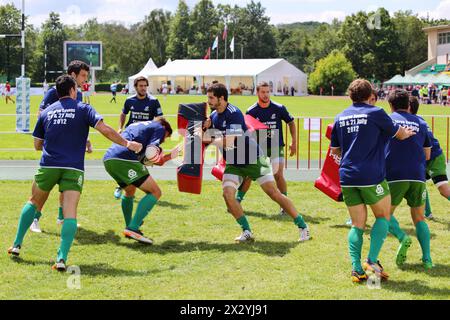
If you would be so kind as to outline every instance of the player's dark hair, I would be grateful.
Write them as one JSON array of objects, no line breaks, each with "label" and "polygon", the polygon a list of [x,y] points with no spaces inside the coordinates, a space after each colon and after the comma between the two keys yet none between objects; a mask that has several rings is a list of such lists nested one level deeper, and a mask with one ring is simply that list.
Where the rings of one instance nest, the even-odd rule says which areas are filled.
[{"label": "player's dark hair", "polygon": [[418,113],[419,108],[420,104],[418,98],[414,96],[410,96],[409,99],[409,105],[411,113],[415,115]]},{"label": "player's dark hair", "polygon": [[68,70],[67,72],[70,76],[73,72],[74,73],[78,76],[80,74],[81,70],[84,70],[88,72],[90,71],[90,67],[85,63],[81,61],[77,60],[73,60],[75,61],[71,61],[68,66]]},{"label": "player's dark hair", "polygon": [[402,89],[396,89],[396,90],[389,93],[388,97],[388,101],[392,106],[392,107],[395,111],[400,110],[408,110],[409,106],[409,94],[406,90]]},{"label": "player's dark hair", "polygon": [[59,77],[58,77],[56,81],[56,88],[59,98],[63,97],[70,96],[70,90],[73,88],[75,91],[77,87],[77,84],[75,80],[72,76],[67,75],[63,75]]},{"label": "player's dark hair", "polygon": [[362,79],[357,79],[351,83],[348,89],[348,93],[351,99],[354,103],[361,103],[366,101],[369,100],[372,94],[373,90],[373,88],[370,82],[366,80]]},{"label": "player's dark hair", "polygon": [[172,135],[173,131],[171,126],[169,122],[163,117],[160,117],[156,120],[155,121],[160,123],[169,134],[169,138]]},{"label": "player's dark hair", "polygon": [[265,87],[270,88],[270,85],[266,82],[262,82],[258,84],[257,87],[257,92],[259,92],[261,88]]},{"label": "player's dark hair", "polygon": [[212,86],[208,88],[207,92],[209,93],[213,93],[214,96],[218,98],[223,97],[225,101],[228,101],[228,91],[224,84],[216,83],[218,84],[213,84]]},{"label": "player's dark hair", "polygon": [[134,80],[134,87],[137,88],[138,83],[142,81],[145,81],[147,85],[148,86],[149,86],[149,82],[147,78],[142,76],[138,77]]}]

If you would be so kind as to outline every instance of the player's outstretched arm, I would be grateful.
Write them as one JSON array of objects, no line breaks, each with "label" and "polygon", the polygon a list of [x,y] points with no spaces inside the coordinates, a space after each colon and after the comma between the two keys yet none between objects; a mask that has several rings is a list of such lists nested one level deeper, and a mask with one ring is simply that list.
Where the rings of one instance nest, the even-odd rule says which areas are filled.
[{"label": "player's outstretched arm", "polygon": [[395,137],[396,138],[400,140],[405,140],[416,134],[411,128],[405,127],[400,126],[400,127]]},{"label": "player's outstretched arm", "polygon": [[129,141],[125,139],[111,127],[103,122],[104,121],[99,121],[99,122],[95,128],[97,130],[104,136],[111,141],[122,146],[126,147],[130,150],[135,152],[138,153],[142,150],[142,144],[137,142],[131,141]]}]

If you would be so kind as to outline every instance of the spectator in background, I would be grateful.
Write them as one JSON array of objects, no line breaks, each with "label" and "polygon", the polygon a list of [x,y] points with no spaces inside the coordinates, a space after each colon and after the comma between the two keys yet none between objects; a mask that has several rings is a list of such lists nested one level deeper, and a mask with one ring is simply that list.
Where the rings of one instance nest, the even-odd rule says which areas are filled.
[{"label": "spectator in background", "polygon": [[447,106],[448,100],[448,96],[449,90],[445,87],[443,87],[440,92],[440,104],[444,106]]},{"label": "spectator in background", "polygon": [[5,97],[6,103],[7,105],[9,100],[10,101],[14,104],[15,103],[14,99],[10,96],[12,96],[11,87],[10,83],[7,80],[5,87]]},{"label": "spectator in background", "polygon": [[117,104],[116,98],[118,86],[120,84],[120,80],[119,82],[114,81],[111,85],[110,87],[112,95],[113,96],[110,102],[111,104],[112,102],[113,101]]},{"label": "spectator in background", "polygon": [[85,82],[82,86],[83,102],[89,104],[90,104],[90,94],[91,94],[90,90],[91,84],[89,82]]},{"label": "spectator in background", "polygon": [[411,91],[411,96],[418,98],[420,97],[418,96],[420,96],[418,87],[414,86]]},{"label": "spectator in background", "polygon": [[3,97],[5,94],[5,85],[2,83],[0,83],[0,95]]},{"label": "spectator in background", "polygon": [[295,96],[296,89],[295,91],[295,89],[292,85],[291,90],[291,96]]}]

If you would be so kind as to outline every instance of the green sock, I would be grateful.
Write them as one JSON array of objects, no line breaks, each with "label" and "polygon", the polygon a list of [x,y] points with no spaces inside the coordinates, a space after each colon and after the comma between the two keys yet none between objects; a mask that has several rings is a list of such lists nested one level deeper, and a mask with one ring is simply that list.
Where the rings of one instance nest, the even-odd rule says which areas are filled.
[{"label": "green sock", "polygon": [[246,192],[245,192],[238,190],[236,198],[239,202],[242,202],[244,199]]},{"label": "green sock", "polygon": [[447,199],[450,201],[450,195]]},{"label": "green sock", "polygon": [[125,221],[126,227],[130,224],[132,217],[133,209],[134,197],[130,197],[122,196],[121,207],[122,205],[122,211]]},{"label": "green sock", "polygon": [[152,194],[148,194],[143,198],[141,199],[139,203],[135,214],[132,220],[128,226],[129,229],[134,231],[138,231],[144,219],[149,213],[157,202],[158,201]]},{"label": "green sock", "polygon": [[246,216],[244,214],[241,218],[237,219],[238,224],[239,224],[244,231],[247,230],[251,232],[251,229],[248,221]]},{"label": "green sock", "polygon": [[389,232],[393,235],[401,242],[403,242],[402,241],[406,235],[406,234],[400,227],[399,223],[396,218],[392,215],[390,220],[389,227]]},{"label": "green sock", "polygon": [[348,235],[349,249],[349,253],[351,258],[352,264],[352,269],[357,272],[361,274],[363,273],[363,269],[361,263],[361,255],[363,243],[363,236],[364,230],[354,227],[352,227]]},{"label": "green sock", "polygon": [[62,258],[66,263],[67,261],[67,257],[76,234],[77,230],[77,219],[64,219],[64,224],[62,225],[61,236],[61,242],[59,250],[58,248],[57,258],[57,262],[59,262]]},{"label": "green sock", "polygon": [[302,216],[299,214],[294,220],[295,226],[296,224],[299,228],[303,229],[307,228],[307,226]]},{"label": "green sock", "polygon": [[39,221],[42,215],[42,213],[38,211],[36,211],[36,213],[34,217],[34,219],[38,220]]},{"label": "green sock", "polygon": [[429,196],[428,190],[426,190],[426,195],[425,212],[425,216],[428,217],[432,214],[432,212]]},{"label": "green sock", "polygon": [[422,260],[425,261],[432,261],[431,259],[430,246],[430,232],[427,223],[424,221],[420,221],[416,226],[416,234],[420,244],[422,251],[423,256]]},{"label": "green sock", "polygon": [[371,237],[370,248],[368,258],[373,262],[378,262],[378,256],[380,252],[388,233],[389,229],[389,221],[384,218],[377,218],[373,226],[371,233]]},{"label": "green sock", "polygon": [[30,203],[27,203],[23,208],[21,214],[18,225],[18,228],[15,241],[14,242],[14,246],[21,246],[23,242],[24,237],[29,228],[33,222],[36,213],[37,207]]},{"label": "green sock", "polygon": [[287,197],[288,195],[288,193],[287,192],[283,192],[281,193]]},{"label": "green sock", "polygon": [[58,215],[58,219],[60,220],[64,220],[63,209],[62,207],[59,207]]}]

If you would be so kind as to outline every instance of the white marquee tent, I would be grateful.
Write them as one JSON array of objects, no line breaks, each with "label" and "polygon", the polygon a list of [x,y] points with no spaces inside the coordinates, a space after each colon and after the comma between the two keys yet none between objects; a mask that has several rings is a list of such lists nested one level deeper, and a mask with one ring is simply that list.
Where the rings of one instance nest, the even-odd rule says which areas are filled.
[{"label": "white marquee tent", "polygon": [[138,77],[143,76],[148,78],[148,77],[151,73],[152,72],[158,69],[151,57],[150,58],[144,68],[138,73],[128,78],[129,92],[130,94],[134,94],[135,93],[134,84],[134,80]]},{"label": "white marquee tent", "polygon": [[[283,95],[283,88],[288,88],[289,92],[292,86],[296,90],[295,95],[302,96],[307,94],[307,75],[284,59],[239,59],[233,60],[175,60],[156,70],[154,70],[147,75],[150,83],[150,91],[155,94],[161,88],[163,83],[168,83],[173,92],[177,87],[181,88],[184,92],[193,94],[202,92],[198,89],[206,86],[214,81],[218,81],[225,84],[230,92],[239,92],[242,94],[253,94],[257,84],[264,81],[270,84],[274,95]],[[246,88],[240,91],[238,90],[242,87]]]}]

